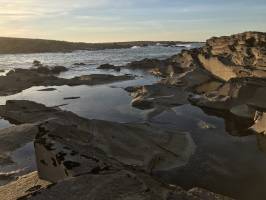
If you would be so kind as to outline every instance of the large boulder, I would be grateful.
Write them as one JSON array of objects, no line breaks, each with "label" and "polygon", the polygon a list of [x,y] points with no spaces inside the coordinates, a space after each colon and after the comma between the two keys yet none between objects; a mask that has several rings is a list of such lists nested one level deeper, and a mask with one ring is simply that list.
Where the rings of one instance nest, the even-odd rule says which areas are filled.
[{"label": "large boulder", "polygon": [[167,131],[143,124],[125,124],[96,120],[90,120],[82,118],[70,112],[60,110],[59,108],[47,107],[43,105],[28,101],[8,101],[6,105],[0,107],[0,115],[6,118],[11,119],[20,123],[36,123],[38,132],[34,143],[35,145],[37,164],[40,175],[46,179],[54,182],[67,177],[85,173],[98,173],[105,170],[118,169],[122,166],[130,166],[151,173],[158,171],[166,171],[186,164],[194,151],[194,144],[188,133]]},{"label": "large boulder", "polygon": [[81,174],[97,174],[120,169],[123,166],[130,166],[151,173],[158,171],[166,171],[183,165],[187,163],[190,156],[194,150],[194,144],[187,134],[183,133],[166,132],[146,125],[134,124],[123,124],[94,120],[90,121],[90,124],[87,130],[79,129],[75,124],[70,125],[58,120],[46,121],[40,125],[40,132],[36,135],[35,146],[38,169],[40,176],[45,179],[53,182]]},{"label": "large boulder", "polygon": [[203,47],[198,55],[198,59],[203,67],[214,75],[222,80],[227,81],[232,78],[239,77],[266,77],[266,34],[259,32],[246,32],[244,33],[238,34],[230,36],[220,37],[219,38],[215,37],[210,39],[206,41],[206,46]]}]

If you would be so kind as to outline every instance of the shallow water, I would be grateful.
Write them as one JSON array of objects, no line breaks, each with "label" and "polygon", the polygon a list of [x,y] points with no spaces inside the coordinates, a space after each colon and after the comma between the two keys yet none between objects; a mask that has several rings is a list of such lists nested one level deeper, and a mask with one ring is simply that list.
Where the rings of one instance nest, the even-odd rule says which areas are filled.
[{"label": "shallow water", "polygon": [[[23,91],[23,92],[13,95],[5,97],[0,97],[0,104],[3,105],[5,104],[7,100],[19,99],[20,100],[28,100],[33,101],[44,104],[48,106],[55,106],[59,105],[66,104],[65,106],[61,106],[60,108],[66,110],[71,111],[83,117],[91,119],[96,119],[120,122],[137,122],[145,120],[145,113],[149,112],[142,111],[132,107],[131,102],[132,99],[129,95],[123,88],[128,86],[137,85],[149,84],[157,81],[158,79],[150,75],[146,75],[145,78],[138,78],[134,80],[119,82],[105,85],[91,86],[77,86],[73,87],[67,86],[60,86],[50,87],[57,89],[53,91],[38,91],[46,87],[33,87]],[[81,97],[76,99],[63,100],[68,97]]]},{"label": "shallow water", "polygon": [[[0,104],[5,104],[6,100],[13,99],[23,99],[35,101],[50,106],[68,104],[61,108],[75,113],[86,118],[106,120],[120,122],[149,122],[161,128],[169,129],[172,131],[178,131],[189,132],[196,145],[196,151],[186,166],[173,170],[169,173],[163,173],[157,174],[169,183],[181,185],[187,189],[197,186],[240,199],[249,200],[257,199],[262,200],[266,199],[266,192],[264,188],[266,184],[266,141],[265,137],[253,135],[240,137],[230,135],[226,128],[224,119],[208,115],[199,108],[189,105],[185,105],[173,108],[170,108],[151,118],[149,117],[152,110],[143,111],[133,108],[130,104],[132,98],[129,95],[123,88],[129,86],[151,84],[159,80],[157,78],[139,71],[122,70],[120,73],[110,71],[107,73],[118,74],[131,73],[139,76],[134,80],[126,81],[103,85],[93,86],[77,86],[75,87],[63,86],[58,87],[48,86],[57,89],[54,91],[37,91],[45,87],[32,87],[18,94],[5,97],[0,97]],[[181,48],[159,49],[146,48],[141,48],[122,50],[109,50],[93,52],[76,52],[68,54],[46,54],[12,55],[0,56],[1,67],[8,68],[12,66],[28,67],[34,59],[40,60],[46,64],[53,65],[63,65],[72,69],[68,72],[60,75],[67,78],[82,74],[99,73],[106,73],[108,72],[95,69],[99,64],[108,63],[112,63],[118,65],[122,65],[133,60],[139,60],[145,58],[157,58],[161,59],[172,55],[179,52]],[[7,127],[11,125],[6,120],[0,120],[0,127]],[[73,67],[74,62],[85,62],[86,66]],[[81,97],[78,99],[64,100],[65,97]],[[16,154],[19,156],[24,155],[22,150],[22,154]]]},{"label": "shallow water", "polygon": [[[254,135],[242,137],[231,136],[225,129],[224,120],[216,117],[207,115],[200,109],[191,105],[185,105],[168,110],[150,121],[158,125],[162,128],[169,128],[172,130],[189,132],[197,147],[195,153],[191,158],[189,162],[186,166],[164,173],[159,174],[164,180],[170,183],[180,185],[188,189],[196,186],[208,189],[212,191],[239,199],[247,199],[245,200],[259,199],[263,200],[266,196],[266,192],[264,188],[266,184],[266,161],[265,144],[265,137],[260,138]],[[207,123],[210,126],[202,126],[203,122]]]}]

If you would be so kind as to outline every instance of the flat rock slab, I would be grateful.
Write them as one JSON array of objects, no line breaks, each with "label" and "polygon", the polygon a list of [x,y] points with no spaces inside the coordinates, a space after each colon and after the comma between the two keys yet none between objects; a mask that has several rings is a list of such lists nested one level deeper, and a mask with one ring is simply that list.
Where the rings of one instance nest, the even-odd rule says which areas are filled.
[{"label": "flat rock slab", "polygon": [[129,75],[123,75],[117,76],[106,74],[99,74],[85,75],[68,79],[60,78],[51,73],[47,73],[41,72],[35,69],[15,69],[15,70],[8,72],[6,76],[0,76],[0,95],[3,96],[15,94],[33,86],[58,86],[67,85],[71,86],[86,85],[90,85],[105,84],[114,82],[134,79],[134,77]]},{"label": "flat rock slab", "polygon": [[157,171],[163,171],[172,169],[183,165],[187,163],[190,156],[194,150],[194,144],[187,134],[183,133],[166,132],[146,125],[134,124],[121,124],[112,122],[108,122],[96,120],[92,120],[88,130],[83,130],[74,125],[69,125],[61,123],[56,120],[50,120],[39,125],[41,131],[38,134],[35,141],[35,146],[38,170],[41,177],[51,181],[56,182],[61,179],[71,176],[76,176],[80,174],[93,173],[91,174],[104,173],[107,171],[120,169],[125,166],[130,166],[151,173]]},{"label": "flat rock slab", "polygon": [[72,100],[82,98],[80,97],[65,97],[64,100]]},{"label": "flat rock slab", "polygon": [[133,172],[126,170],[123,170],[113,173],[97,175],[84,175],[82,176],[69,178],[68,180],[62,181],[56,184],[52,184],[46,181],[39,179],[36,172],[29,174],[18,179],[18,180],[0,188],[0,198],[7,200],[27,199],[34,200],[55,200],[53,199],[62,200],[82,200],[86,199],[109,200],[120,200],[124,199],[131,200],[232,200],[231,198],[213,193],[209,191],[199,188],[194,188],[190,191],[186,191],[178,186],[171,186],[161,183],[144,173],[138,172]]},{"label": "flat rock slab", "polygon": [[37,123],[36,127],[38,131],[35,142],[35,148],[40,176],[54,182],[67,177],[87,173],[99,173],[102,171],[120,169],[121,166],[128,166],[151,173],[157,171],[166,171],[186,164],[194,150],[194,144],[188,133],[182,133],[177,131],[171,132],[152,127],[146,124],[125,124],[96,120],[90,120],[82,118],[70,112],[60,110],[59,108],[47,107],[43,105],[28,101],[7,101],[6,105],[0,107],[0,115],[6,118],[11,119],[20,123]]},{"label": "flat rock slab", "polygon": [[39,91],[54,91],[58,89],[55,88],[47,88],[38,90]]}]

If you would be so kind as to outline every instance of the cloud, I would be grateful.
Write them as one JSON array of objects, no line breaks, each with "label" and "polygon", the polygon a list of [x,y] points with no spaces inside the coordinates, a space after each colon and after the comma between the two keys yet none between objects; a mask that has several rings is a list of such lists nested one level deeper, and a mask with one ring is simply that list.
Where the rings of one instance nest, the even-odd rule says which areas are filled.
[{"label": "cloud", "polygon": [[106,0],[59,0],[11,0],[13,1],[7,0],[0,0],[1,5],[0,10],[0,20],[6,20],[10,19],[14,20],[27,19],[33,19],[50,17],[54,17],[67,14],[69,12],[80,8],[95,9],[105,5],[110,1]]},{"label": "cloud", "polygon": [[225,0],[221,1],[215,0],[188,0],[184,1],[178,0],[0,0],[0,34],[5,36],[28,37],[33,37],[57,39],[92,41],[102,41],[106,40],[110,41],[112,36],[116,40],[126,40],[126,37],[131,40],[143,37],[143,39],[149,39],[149,34],[152,38],[173,39],[175,34],[177,41],[184,31],[188,31],[187,36],[199,35],[200,32],[204,32],[204,37],[209,32],[210,34],[219,31],[232,29],[233,30],[238,29],[242,31],[245,27],[256,28],[265,32],[264,20],[266,16],[265,10],[266,6],[265,0],[256,0],[252,1],[248,0]]}]

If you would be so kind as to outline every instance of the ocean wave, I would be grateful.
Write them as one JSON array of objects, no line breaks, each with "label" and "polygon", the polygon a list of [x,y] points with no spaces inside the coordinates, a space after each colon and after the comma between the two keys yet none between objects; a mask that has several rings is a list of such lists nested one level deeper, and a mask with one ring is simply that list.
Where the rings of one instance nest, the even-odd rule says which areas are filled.
[{"label": "ocean wave", "polygon": [[131,49],[135,49],[142,48],[140,46],[132,46]]},{"label": "ocean wave", "polygon": [[177,44],[174,46],[178,47],[182,47],[189,48],[193,45],[189,44]]}]

